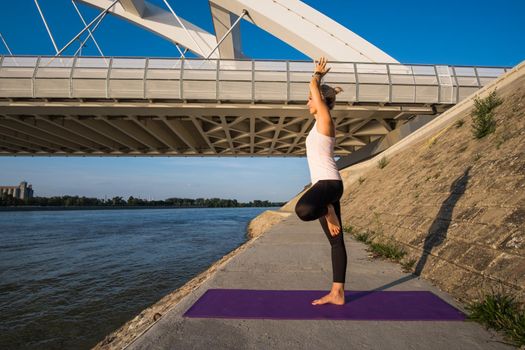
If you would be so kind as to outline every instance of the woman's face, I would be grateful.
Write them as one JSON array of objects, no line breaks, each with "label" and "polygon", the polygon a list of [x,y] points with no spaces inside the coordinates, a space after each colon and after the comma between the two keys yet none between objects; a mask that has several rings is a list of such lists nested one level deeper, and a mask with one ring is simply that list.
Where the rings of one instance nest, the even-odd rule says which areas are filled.
[{"label": "woman's face", "polygon": [[313,115],[317,114],[315,113],[317,112],[312,100],[311,94],[309,94],[308,99],[306,105],[307,105],[309,109],[309,113]]}]

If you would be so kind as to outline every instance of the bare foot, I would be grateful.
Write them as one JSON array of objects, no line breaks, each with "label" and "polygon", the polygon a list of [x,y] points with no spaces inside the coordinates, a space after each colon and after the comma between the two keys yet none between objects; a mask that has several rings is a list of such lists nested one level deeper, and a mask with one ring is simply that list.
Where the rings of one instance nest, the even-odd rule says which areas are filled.
[{"label": "bare foot", "polygon": [[329,230],[332,236],[336,236],[340,231],[340,225],[339,221],[335,212],[335,210],[332,204],[328,204],[328,213],[324,216],[326,217]]},{"label": "bare foot", "polygon": [[312,301],[312,305],[323,305],[321,304],[329,303],[339,305],[343,305],[345,304],[345,300],[344,291],[339,291],[341,292],[331,292],[328,294],[319,299]]}]

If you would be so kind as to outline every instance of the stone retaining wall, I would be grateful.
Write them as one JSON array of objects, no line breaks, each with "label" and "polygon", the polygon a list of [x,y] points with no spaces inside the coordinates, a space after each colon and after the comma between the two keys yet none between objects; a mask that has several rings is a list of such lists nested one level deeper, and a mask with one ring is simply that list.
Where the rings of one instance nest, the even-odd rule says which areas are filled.
[{"label": "stone retaining wall", "polygon": [[[506,100],[495,111],[497,122],[496,132],[478,140],[472,138],[470,109],[462,113],[463,125],[452,124],[431,138],[417,143],[387,158],[388,164],[381,170],[377,164],[360,175],[360,180],[345,183],[345,191],[341,200],[343,223],[361,232],[370,232],[376,241],[390,241],[409,252],[404,261],[415,260],[414,270],[459,299],[474,300],[492,288],[515,293],[523,302],[525,291],[525,86],[521,78],[513,88],[500,95]],[[350,168],[341,172],[348,179]]]}]

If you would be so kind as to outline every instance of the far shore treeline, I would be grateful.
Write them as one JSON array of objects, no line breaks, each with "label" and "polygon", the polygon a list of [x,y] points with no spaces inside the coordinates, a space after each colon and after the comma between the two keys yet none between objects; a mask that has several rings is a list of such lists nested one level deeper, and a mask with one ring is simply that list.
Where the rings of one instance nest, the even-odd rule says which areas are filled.
[{"label": "far shore treeline", "polygon": [[117,196],[110,199],[103,199],[80,196],[73,196],[67,195],[63,196],[43,197],[37,197],[22,199],[15,198],[11,195],[3,193],[0,199],[0,206],[4,207],[21,206],[56,207],[140,207],[196,207],[208,208],[219,207],[272,207],[283,206],[286,202],[270,202],[266,200],[254,200],[247,203],[239,202],[235,199],[207,198],[199,198],[195,199],[187,198],[170,198],[163,200],[147,200],[130,196],[127,200],[122,197]]}]

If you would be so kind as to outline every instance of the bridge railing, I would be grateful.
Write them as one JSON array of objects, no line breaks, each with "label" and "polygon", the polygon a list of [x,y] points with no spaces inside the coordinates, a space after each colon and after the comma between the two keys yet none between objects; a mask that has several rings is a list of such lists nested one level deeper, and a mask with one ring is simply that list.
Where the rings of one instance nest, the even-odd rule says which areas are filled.
[{"label": "bridge railing", "polygon": [[[164,99],[188,101],[228,101],[251,102],[303,103],[308,95],[308,86],[313,69],[313,63],[304,61],[252,60],[217,60],[127,57],[98,57],[0,56],[0,98],[63,98],[104,99]],[[325,83],[344,89],[338,97],[338,103],[415,103],[454,104],[505,72],[510,67],[480,67],[437,65],[388,64],[341,62],[330,62],[331,71],[324,79]]]}]

